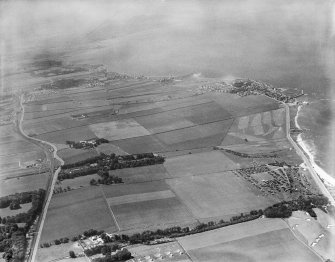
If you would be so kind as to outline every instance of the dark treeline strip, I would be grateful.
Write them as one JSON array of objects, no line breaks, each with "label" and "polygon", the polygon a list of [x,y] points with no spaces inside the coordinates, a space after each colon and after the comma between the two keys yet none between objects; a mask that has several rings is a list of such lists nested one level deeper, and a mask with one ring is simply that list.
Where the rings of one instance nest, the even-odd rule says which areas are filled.
[{"label": "dark treeline strip", "polygon": [[300,210],[308,212],[310,216],[316,218],[316,214],[312,208],[319,208],[323,210],[324,210],[323,206],[328,205],[329,201],[327,197],[320,195],[316,195],[318,196],[311,196],[307,198],[300,197],[296,200],[288,201],[284,201],[267,208],[264,210],[264,214],[266,217],[273,218],[287,218],[291,216],[293,211],[297,211]]},{"label": "dark treeline strip", "polygon": [[[91,158],[72,164],[62,166],[62,170],[58,176],[59,180],[71,179],[76,177],[89,175],[97,173],[100,171],[117,170],[115,169],[131,168],[151,165],[160,164],[165,161],[164,157],[160,156],[156,156],[151,153],[144,153],[146,154],[127,155],[121,156],[117,156],[114,154],[108,155],[102,154],[96,157]],[[118,181],[120,179],[116,177],[112,180]],[[66,170],[74,167],[79,167],[76,169]]]}]

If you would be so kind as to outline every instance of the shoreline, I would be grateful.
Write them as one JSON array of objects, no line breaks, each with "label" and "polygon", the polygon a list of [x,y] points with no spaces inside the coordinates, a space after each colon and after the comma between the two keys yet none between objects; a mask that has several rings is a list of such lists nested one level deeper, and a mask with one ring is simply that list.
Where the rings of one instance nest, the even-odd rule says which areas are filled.
[{"label": "shoreline", "polygon": [[[315,162],[315,158],[313,154],[311,152],[308,145],[302,138],[302,134],[298,134],[296,141],[299,146],[307,155],[311,163],[311,164],[315,171],[319,176],[319,177],[323,179],[326,186],[335,187],[335,178],[331,177],[327,172],[318,165]],[[301,129],[301,128],[298,122],[299,113],[301,110],[303,106],[299,104],[297,111],[296,116],[295,114],[294,120],[296,128]]]}]

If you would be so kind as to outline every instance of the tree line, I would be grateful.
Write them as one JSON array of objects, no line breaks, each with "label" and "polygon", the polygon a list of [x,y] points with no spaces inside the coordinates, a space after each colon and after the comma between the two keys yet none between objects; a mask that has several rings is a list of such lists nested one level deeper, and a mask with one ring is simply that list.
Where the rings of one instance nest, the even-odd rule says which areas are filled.
[{"label": "tree line", "polygon": [[[165,161],[164,157],[155,155],[151,153],[145,153],[143,154],[137,154],[131,155],[117,156],[114,154],[108,155],[102,154],[98,156],[74,163],[73,164],[63,165],[61,171],[58,176],[59,180],[71,179],[76,177],[89,175],[97,173],[100,170],[104,171],[120,169],[127,168],[131,168],[150,165],[161,164]],[[116,177],[112,178],[106,178],[105,180],[101,180],[101,183],[105,183],[107,180],[111,182],[120,182],[120,179]],[[77,169],[71,169],[77,167],[81,167]]]}]

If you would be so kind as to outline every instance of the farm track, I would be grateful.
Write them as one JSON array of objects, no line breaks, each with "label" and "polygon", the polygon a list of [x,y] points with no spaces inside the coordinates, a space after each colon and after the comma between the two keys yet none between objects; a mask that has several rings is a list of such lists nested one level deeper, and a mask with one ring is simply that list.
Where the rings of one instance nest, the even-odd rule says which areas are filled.
[{"label": "farm track", "polygon": [[107,200],[105,193],[103,189],[103,186],[99,185],[104,201],[105,202],[110,213],[116,226],[117,226],[118,231],[122,230],[121,229],[113,212]]},{"label": "farm track", "polygon": [[[42,213],[39,217],[39,220],[37,226],[38,230],[37,235],[32,239],[30,250],[32,250],[28,259],[28,261],[34,262],[37,252],[38,246],[42,231],[48,208],[51,201],[53,191],[57,178],[58,174],[61,169],[60,165],[56,171],[54,171],[54,167],[55,169],[53,158],[57,159],[62,166],[65,162],[57,156],[57,147],[51,143],[38,139],[27,136],[24,132],[22,128],[22,124],[24,117],[24,108],[23,103],[24,97],[23,93],[20,97],[21,116],[17,124],[19,133],[26,139],[31,142],[38,145],[43,148],[46,153],[47,157],[50,162],[50,166],[51,178],[49,183],[47,187],[45,200],[44,205],[42,209]],[[52,147],[53,156],[51,156],[51,150],[45,148],[45,145]]]}]

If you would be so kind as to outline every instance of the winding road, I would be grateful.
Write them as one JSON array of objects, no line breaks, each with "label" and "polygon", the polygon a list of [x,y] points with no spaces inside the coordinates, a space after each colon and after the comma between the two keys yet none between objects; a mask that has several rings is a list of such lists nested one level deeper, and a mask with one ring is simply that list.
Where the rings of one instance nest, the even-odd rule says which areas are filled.
[{"label": "winding road", "polygon": [[[51,143],[36,138],[30,137],[24,133],[22,128],[22,124],[24,117],[24,113],[25,109],[23,105],[24,101],[24,93],[20,97],[20,106],[21,110],[20,111],[21,115],[18,121],[18,130],[23,137],[32,142],[36,145],[36,142],[43,145],[43,149],[50,152],[46,152],[47,158],[51,158],[50,155],[51,151],[53,153],[52,155],[53,159],[49,159],[50,161],[51,183],[49,183],[46,193],[46,198],[39,221],[37,234],[32,241],[30,255],[27,261],[35,262],[35,260],[42,231],[48,208],[52,197],[53,190],[57,180],[57,177],[61,169],[61,165],[65,163],[57,154],[57,147]],[[61,164],[56,171],[54,169],[54,159],[58,160]],[[49,149],[46,148],[49,147]]]}]

